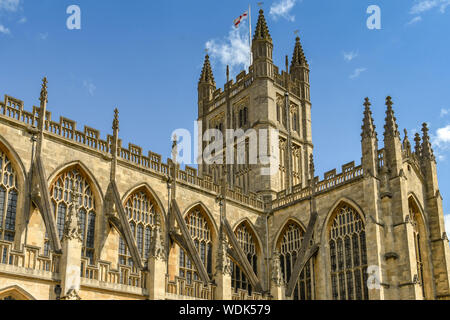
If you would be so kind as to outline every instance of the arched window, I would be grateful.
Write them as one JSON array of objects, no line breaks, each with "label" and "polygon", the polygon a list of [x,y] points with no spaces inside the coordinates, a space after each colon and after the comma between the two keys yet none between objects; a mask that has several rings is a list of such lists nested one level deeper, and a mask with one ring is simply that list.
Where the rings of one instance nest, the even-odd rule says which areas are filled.
[{"label": "arched window", "polygon": [[[130,225],[131,231],[136,241],[139,253],[145,261],[148,259],[149,255],[151,236],[152,231],[156,225],[157,214],[157,204],[151,198],[145,190],[139,190],[131,195],[127,200],[125,205],[125,209]],[[132,266],[133,262],[129,250],[121,236],[119,244],[119,264]]]},{"label": "arched window", "polygon": [[14,241],[16,216],[18,194],[16,174],[8,157],[0,149],[0,240],[10,241],[10,242]]},{"label": "arched window", "polygon": [[[291,222],[286,225],[280,237],[278,248],[280,255],[280,260],[281,268],[285,282],[288,283],[290,280],[294,265],[304,237],[304,231],[296,222]],[[314,299],[314,263],[312,258],[310,261],[306,263],[297,281],[293,296],[294,300],[310,300]]]},{"label": "arched window", "polygon": [[[248,224],[244,222],[238,226],[235,231],[235,235],[242,250],[246,256],[255,274],[258,275],[258,269],[257,248],[253,233],[252,233],[247,225]],[[232,277],[232,287],[236,290],[241,289],[248,290],[250,295],[252,291],[252,288],[247,276],[241,268],[231,259],[232,269],[233,270]]]},{"label": "arched window", "polygon": [[[212,244],[211,229],[207,220],[202,212],[198,209],[194,209],[186,216],[185,221],[190,233],[191,237],[198,252],[201,260],[205,267],[208,274],[212,276]],[[188,254],[180,247],[179,273],[180,277],[185,278],[189,284],[192,280],[199,280],[197,271]]]},{"label": "arched window", "polygon": [[[96,215],[95,202],[91,186],[85,177],[76,169],[71,169],[66,171],[59,176],[51,187],[50,193],[54,212],[56,216],[57,229],[60,239],[62,239],[64,228],[66,215],[72,203],[72,189],[74,185],[80,195],[79,203],[78,220],[80,228],[83,246],[82,249],[82,256],[89,258],[91,264],[93,263],[94,253],[95,225]],[[48,248],[48,240],[47,238],[44,248]]]},{"label": "arched window", "polygon": [[367,259],[365,229],[364,223],[360,216],[354,209],[347,205],[341,205],[335,212],[332,217],[329,233],[329,238],[331,269],[332,299],[336,300],[368,300],[367,276]]},{"label": "arched window", "polygon": [[426,289],[427,285],[429,285],[425,280],[424,276],[428,271],[426,251],[425,232],[425,225],[416,202],[415,202],[412,197],[409,200],[409,213],[412,225],[413,225],[414,245],[415,254],[416,258],[416,267],[419,284],[421,285],[423,297],[425,299],[427,298]]}]

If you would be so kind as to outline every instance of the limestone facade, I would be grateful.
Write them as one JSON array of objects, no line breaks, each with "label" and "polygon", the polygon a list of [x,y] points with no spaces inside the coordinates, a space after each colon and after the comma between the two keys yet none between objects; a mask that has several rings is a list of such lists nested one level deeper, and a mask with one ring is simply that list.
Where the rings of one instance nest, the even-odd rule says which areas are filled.
[{"label": "limestone facade", "polygon": [[343,165],[341,173],[331,169],[322,180],[315,176],[311,130],[311,101],[309,91],[309,66],[297,37],[291,64],[282,72],[272,63],[273,44],[262,10],[259,16],[253,41],[253,63],[250,68],[225,84],[225,90],[217,89],[208,55],[199,82],[198,120],[203,123],[203,129],[256,129],[273,128],[278,130],[280,164],[278,172],[271,176],[260,175],[261,165],[199,165],[199,170],[186,166],[183,170],[174,159],[162,160],[161,156],[131,144],[125,147],[119,137],[119,113],[115,112],[111,134],[102,140],[99,131],[89,127],[79,130],[75,122],[62,117],[56,122],[47,108],[48,98],[47,80],[43,82],[39,106],[27,112],[22,101],[9,96],[0,105],[0,299],[100,299],[157,299],[372,299],[446,299],[450,297],[450,249],[445,229],[435,161],[426,124],[422,136],[417,134],[412,145],[407,135],[401,140],[391,98],[386,99],[386,124],[384,130],[384,148],[379,148],[369,100],[365,100],[362,131],[362,160],[360,166],[353,162]]}]

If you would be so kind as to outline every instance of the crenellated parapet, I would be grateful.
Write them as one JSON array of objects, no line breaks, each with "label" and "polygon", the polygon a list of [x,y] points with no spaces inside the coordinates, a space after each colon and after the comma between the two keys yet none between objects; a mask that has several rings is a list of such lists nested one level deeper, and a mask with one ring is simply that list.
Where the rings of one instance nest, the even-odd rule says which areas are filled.
[{"label": "crenellated parapet", "polygon": [[[113,137],[108,134],[106,139],[101,139],[100,131],[87,126],[84,127],[82,131],[78,130],[76,121],[64,117],[60,117],[59,122],[53,121],[51,112],[47,111],[46,119],[44,124],[44,128],[46,136],[55,138],[72,143],[90,151],[97,152],[101,157],[109,159],[111,155]],[[162,161],[162,155],[150,151],[145,155],[142,147],[129,143],[128,147],[124,147],[121,139],[118,139],[117,156],[118,162],[125,165],[143,169],[149,173],[160,175],[162,178],[169,175],[169,164]],[[24,104],[21,100],[5,95],[4,102],[0,102],[0,117],[13,121],[18,124],[27,128],[37,127],[39,120],[39,107],[33,107],[33,112],[24,111]],[[188,166],[183,170],[177,170],[177,181],[178,183],[208,191],[215,194],[219,193],[220,189],[220,185],[213,182],[212,178],[207,176],[200,177],[196,169]],[[263,202],[256,194],[252,193],[244,194],[240,188],[233,188],[228,191],[230,200],[236,201],[241,204],[259,210],[263,210]],[[242,75],[234,86],[240,87],[247,78]]]},{"label": "crenellated parapet", "polygon": [[[362,166],[355,166],[355,162],[350,162],[350,163],[343,165],[341,173],[337,174],[337,170],[335,169],[329,171],[324,174],[324,179],[319,181],[319,177],[315,177],[316,182],[315,185],[315,195],[321,195],[319,194],[330,192],[339,187],[349,183],[357,181],[363,178],[363,170]],[[301,188],[301,184],[293,187],[293,192],[288,194],[287,189],[277,193],[277,197],[272,203],[272,209],[275,210],[293,204],[294,202],[298,202],[309,199],[311,198],[312,192],[311,187]]]}]

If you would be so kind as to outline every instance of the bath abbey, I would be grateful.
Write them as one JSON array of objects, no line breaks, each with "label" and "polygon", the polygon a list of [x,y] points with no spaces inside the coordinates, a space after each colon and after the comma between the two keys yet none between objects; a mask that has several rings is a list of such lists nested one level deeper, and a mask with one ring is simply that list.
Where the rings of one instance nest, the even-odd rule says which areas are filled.
[{"label": "bath abbey", "polygon": [[[427,125],[413,137],[400,133],[394,111],[394,99],[387,96],[382,148],[373,122],[370,99],[361,97],[361,158],[329,171],[322,178],[315,175],[313,150],[309,66],[298,36],[293,45],[293,55],[280,70],[273,62],[274,45],[262,10],[260,10],[252,41],[252,65],[220,88],[216,87],[212,66],[206,54],[198,86],[198,121],[203,124],[201,131],[210,129],[277,130],[277,149],[269,148],[268,153],[276,153],[279,163],[273,175],[262,174],[263,164],[230,164],[206,163],[193,167],[181,165],[177,159],[177,142],[168,141],[167,147],[172,149],[172,158],[165,160],[156,153],[146,152],[139,146],[121,142],[119,111],[111,112],[112,131],[101,135],[99,131],[63,117],[54,120],[48,101],[51,96],[51,79],[43,79],[38,106],[26,108],[23,101],[7,95],[0,104],[0,300],[433,300],[450,298],[450,247],[445,231],[442,198],[439,190],[435,156],[432,150]],[[245,139],[233,147],[249,153],[249,141]]]}]

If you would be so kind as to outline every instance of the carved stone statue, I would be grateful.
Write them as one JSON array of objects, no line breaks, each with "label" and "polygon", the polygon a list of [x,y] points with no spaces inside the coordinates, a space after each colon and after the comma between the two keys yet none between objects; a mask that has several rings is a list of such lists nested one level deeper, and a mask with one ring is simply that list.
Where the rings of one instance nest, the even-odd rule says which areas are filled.
[{"label": "carved stone statue", "polygon": [[230,260],[228,257],[228,253],[227,253],[229,246],[228,242],[224,233],[222,232],[219,242],[218,254],[217,265],[217,270],[222,273],[225,274],[231,275],[232,274],[232,270]]},{"label": "carved stone statue", "polygon": [[78,212],[80,195],[76,188],[74,183],[72,190],[72,200],[69,211],[66,216],[63,235],[63,240],[70,240],[77,239],[81,242],[82,241],[78,218]]},{"label": "carved stone statue", "polygon": [[272,270],[271,279],[275,285],[280,286],[284,285],[284,281],[281,269],[280,260],[280,253],[276,250],[273,254],[272,261]]}]

